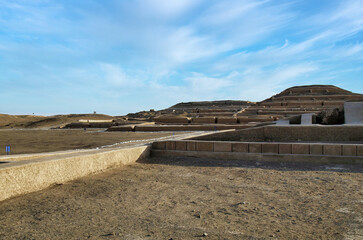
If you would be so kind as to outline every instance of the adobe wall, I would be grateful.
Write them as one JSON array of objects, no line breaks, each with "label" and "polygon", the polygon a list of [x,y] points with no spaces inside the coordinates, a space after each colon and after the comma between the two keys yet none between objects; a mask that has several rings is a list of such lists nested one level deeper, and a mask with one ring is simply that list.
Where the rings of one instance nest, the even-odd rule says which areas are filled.
[{"label": "adobe wall", "polygon": [[307,113],[309,112],[314,113],[318,113],[321,111],[310,110],[312,111],[275,111],[272,109],[270,110],[260,110],[259,109],[258,114],[262,114],[277,115],[275,114],[280,115],[295,115]]},{"label": "adobe wall", "polygon": [[220,159],[227,160],[233,159],[234,160],[260,161],[275,162],[305,162],[323,164],[363,164],[363,144],[349,144],[311,143],[287,143],[245,142],[195,141],[186,140],[182,141],[172,141],[154,142],[152,148],[151,157],[172,157],[176,156],[191,157],[199,157]]},{"label": "adobe wall", "polygon": [[144,132],[151,131],[214,131],[218,130],[239,129],[244,129],[250,127],[254,125],[248,124],[232,124],[228,125],[220,124],[204,124],[202,125],[147,125],[125,126],[117,126],[111,127],[106,131],[146,131]]},{"label": "adobe wall", "polygon": [[154,122],[159,123],[172,123],[187,124],[189,123],[189,119],[185,117],[186,118],[180,117],[164,117],[160,118],[156,118],[155,117]]},{"label": "adobe wall", "polygon": [[280,142],[296,142],[300,141],[319,142],[363,142],[363,126],[348,126],[344,125],[332,126],[315,125],[309,126],[295,126],[291,125],[287,126],[278,126],[274,125],[272,126],[268,126],[248,129],[225,133],[218,133],[210,135],[193,138],[195,140],[227,141],[257,141]]},{"label": "adobe wall", "polygon": [[246,135],[250,137],[248,138],[255,139],[263,139],[264,137],[263,127],[258,127],[256,128],[251,128],[242,130],[238,130],[226,132],[211,134],[207,136],[202,136],[191,138],[189,139],[193,140],[214,141],[240,141],[241,139],[241,135]]},{"label": "adobe wall", "polygon": [[114,123],[112,122],[90,122],[89,125],[90,128],[108,128],[114,125]]},{"label": "adobe wall", "polygon": [[81,119],[77,121],[80,121],[78,122],[89,123],[101,123],[110,122],[114,121],[112,119],[110,120],[99,120],[85,119]]},{"label": "adobe wall", "polygon": [[20,161],[18,162],[4,163],[0,165],[0,201],[19,195],[44,189],[54,184],[58,184],[73,180],[93,173],[101,172],[107,169],[134,163],[138,160],[148,157],[150,153],[151,146],[143,146],[139,147],[111,150],[101,150],[97,153],[76,153],[72,156],[65,157],[61,155],[50,159],[45,158]]},{"label": "adobe wall", "polygon": [[265,154],[269,153],[278,154],[293,154],[316,155],[325,155],[348,156],[354,156],[363,157],[363,144],[352,144],[330,143],[290,143],[276,142],[272,143],[266,142],[249,142],[219,141],[205,141],[183,140],[169,140],[165,141],[155,142],[152,145],[152,150],[186,151],[225,152],[252,153],[260,153]]},{"label": "adobe wall", "polygon": [[217,116],[215,117],[222,116],[231,116],[235,113],[233,112],[211,112],[209,113],[201,113],[198,115],[203,116],[207,116],[205,117],[210,116]]},{"label": "adobe wall", "polygon": [[237,118],[231,117],[218,117],[217,119],[217,123],[220,124],[237,124],[238,122],[237,123]]},{"label": "adobe wall", "polygon": [[63,128],[108,128],[114,125],[114,123],[112,122],[79,122],[76,122],[68,124]]},{"label": "adobe wall", "polygon": [[255,122],[270,122],[274,120],[273,118],[255,118],[241,117],[237,117],[238,124],[239,123]]},{"label": "adobe wall", "polygon": [[363,97],[363,95],[355,95],[351,94],[353,95],[317,95],[299,96],[287,96],[273,97],[271,98],[275,101],[279,101],[298,100],[340,100],[359,99],[359,98],[362,99]]},{"label": "adobe wall", "polygon": [[261,106],[259,107],[255,107],[247,109],[242,113],[246,113],[250,112],[254,113],[257,113],[260,109],[263,113],[263,111],[270,111],[270,110],[282,112],[285,111],[300,111],[304,110],[308,111],[309,110],[316,111],[320,111],[328,109],[330,109],[332,108],[328,106],[306,107],[304,106],[303,108],[299,107],[269,107]]},{"label": "adobe wall", "polygon": [[214,124],[216,122],[216,118],[214,117],[200,117],[198,118],[193,118],[191,119],[191,123],[199,124],[203,123],[204,124],[206,123],[210,124]]},{"label": "adobe wall", "polygon": [[125,125],[121,126],[113,126],[107,129],[107,131],[133,131],[135,130],[135,126],[133,125]]},{"label": "adobe wall", "polygon": [[89,128],[90,126],[90,124],[88,123],[79,122],[75,122],[73,123],[68,124],[64,127],[67,128]]},{"label": "adobe wall", "polygon": [[196,110],[193,110],[193,113],[209,113],[224,112],[231,112],[231,113],[239,110],[237,109],[200,109]]},{"label": "adobe wall", "polygon": [[331,106],[342,107],[344,105],[344,101],[324,101],[323,104],[323,106]]},{"label": "adobe wall", "polygon": [[288,89],[282,92],[281,95],[288,94],[292,93],[291,94],[312,93],[342,93],[340,92],[350,93],[350,92],[339,88],[331,87],[323,87],[325,88],[317,87],[302,87],[300,88]]}]

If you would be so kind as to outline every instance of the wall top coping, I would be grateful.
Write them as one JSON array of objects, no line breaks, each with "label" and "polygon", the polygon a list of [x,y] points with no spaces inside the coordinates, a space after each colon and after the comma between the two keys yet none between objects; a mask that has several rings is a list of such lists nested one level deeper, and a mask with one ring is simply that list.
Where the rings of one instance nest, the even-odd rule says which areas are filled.
[{"label": "wall top coping", "polygon": [[329,142],[265,142],[261,141],[257,142],[251,142],[231,141],[213,141],[195,140],[165,140],[161,141],[155,141],[158,142],[206,142],[211,143],[209,142],[218,143],[229,143],[233,144],[234,143],[261,144],[272,144],[270,145],[277,144],[295,144],[307,145],[305,144],[314,145],[359,145],[359,146],[363,145],[363,141],[362,143],[351,142],[353,143],[349,143]]}]

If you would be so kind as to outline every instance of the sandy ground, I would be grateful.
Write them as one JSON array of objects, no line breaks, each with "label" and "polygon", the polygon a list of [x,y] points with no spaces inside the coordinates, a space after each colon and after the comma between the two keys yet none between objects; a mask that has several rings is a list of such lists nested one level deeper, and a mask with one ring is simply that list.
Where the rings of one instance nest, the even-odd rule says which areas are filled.
[{"label": "sandy ground", "polygon": [[178,132],[174,133],[170,132],[106,132],[103,130],[98,130],[90,129],[85,131],[83,130],[0,130],[0,155],[5,155],[5,145],[11,145],[11,154],[36,153],[58,151],[76,149],[86,149],[98,147],[126,141],[135,140],[150,139],[180,134],[183,132]]},{"label": "sandy ground", "polygon": [[235,161],[222,161],[193,158],[153,159],[140,163],[116,169],[100,174],[87,177],[61,185],[56,185],[48,189],[0,202],[0,239],[363,239],[363,167],[288,165],[247,164]]},{"label": "sandy ground", "polygon": [[57,115],[51,116],[29,115],[9,115],[0,113],[0,129],[21,128],[46,128],[63,126],[70,123],[75,122],[79,122],[77,121],[81,119],[96,120],[111,120],[117,118],[112,116],[101,114],[75,114]]}]

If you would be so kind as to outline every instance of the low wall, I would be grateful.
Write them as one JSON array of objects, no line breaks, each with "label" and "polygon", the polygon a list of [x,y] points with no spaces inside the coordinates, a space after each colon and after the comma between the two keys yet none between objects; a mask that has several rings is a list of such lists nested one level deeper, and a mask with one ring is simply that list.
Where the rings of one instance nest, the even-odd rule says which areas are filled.
[{"label": "low wall", "polygon": [[213,116],[218,117],[226,117],[224,116],[228,117],[233,116],[234,112],[211,112],[209,113],[199,113],[200,116],[211,117]]},{"label": "low wall", "polygon": [[151,157],[170,157],[175,156],[202,157],[222,159],[237,159],[242,160],[257,161],[296,162],[323,163],[350,164],[363,164],[363,144],[337,144],[321,143],[317,144],[311,143],[277,143],[255,142],[232,142],[210,141],[170,141],[154,142],[152,148]]},{"label": "low wall", "polygon": [[114,125],[115,124],[111,121],[112,122],[77,122],[68,124],[63,128],[108,128]]},{"label": "low wall", "polygon": [[166,123],[183,124],[187,124],[189,123],[189,119],[185,117],[162,117],[158,118],[154,118],[154,122],[159,123]]},{"label": "low wall", "polygon": [[237,107],[236,109],[221,108],[223,109],[203,109],[193,110],[193,113],[208,113],[223,112],[228,112],[232,114],[234,114],[232,113],[238,111]]},{"label": "low wall", "polygon": [[113,122],[90,122],[89,125],[90,128],[108,128],[116,124]]},{"label": "low wall", "polygon": [[323,106],[337,107],[341,107],[344,106],[344,101],[324,101],[323,104]]},{"label": "low wall", "polygon": [[133,125],[128,125],[124,126],[113,126],[107,129],[107,131],[133,131],[135,130],[135,126]]},{"label": "low wall", "polygon": [[0,201],[19,195],[44,189],[53,184],[57,184],[62,183],[94,173],[101,172],[107,169],[123,165],[135,163],[138,160],[149,156],[151,147],[149,146],[138,147],[112,150],[102,150],[98,153],[86,154],[88,153],[76,153],[72,156],[64,157],[60,156],[53,159],[45,159],[43,158],[38,160],[32,159],[34,160],[5,163],[0,164]]},{"label": "low wall", "polygon": [[344,101],[352,99],[363,99],[363,95],[359,94],[355,95],[354,94],[350,95],[311,95],[303,96],[305,95],[297,96],[286,96],[276,97],[272,98],[276,101],[277,100],[283,101],[292,100],[323,100],[327,101],[334,100],[342,100]]},{"label": "low wall", "polygon": [[214,117],[201,117],[197,118],[193,118],[191,119],[191,123],[196,123],[198,124],[203,123],[207,123],[212,124],[216,122],[216,118]]},{"label": "low wall", "polygon": [[323,103],[325,102],[321,101],[282,101],[280,102],[264,102],[260,103],[260,106],[272,106],[270,107],[278,106],[289,107],[293,107],[297,108],[297,107],[301,108],[305,108],[309,107],[312,108],[316,107],[320,107],[324,105]]},{"label": "low wall", "polygon": [[258,105],[263,106],[284,106],[282,102],[262,102]]},{"label": "low wall", "polygon": [[291,110],[283,111],[276,111],[272,109],[267,109],[265,110],[259,110],[258,109],[257,114],[280,115],[295,115],[307,113],[318,113],[321,111],[317,110],[311,110],[303,111],[305,110],[299,111],[289,111]]},{"label": "low wall", "polygon": [[246,124],[231,125],[215,124],[207,124],[203,125],[145,125],[127,126],[129,127],[123,126],[117,126],[111,127],[106,131],[143,131],[147,132],[154,131],[215,131],[219,130],[238,129],[245,129],[253,126],[254,125]]},{"label": "low wall", "polygon": [[218,117],[217,119],[217,123],[220,124],[235,124],[239,123],[237,122],[237,118],[233,117],[227,117],[221,118],[223,117]]},{"label": "low wall", "polygon": [[363,143],[363,125],[358,126],[350,125],[311,125],[307,126],[295,125],[281,126],[271,125],[269,126],[259,127],[225,133],[217,133],[210,135],[193,138],[197,140],[226,141],[256,141],[279,142],[297,142],[301,141],[318,142],[358,142]]},{"label": "low wall", "polygon": [[78,122],[89,123],[102,123],[109,122],[113,122],[112,118],[111,120],[99,120],[85,119],[81,119],[79,120],[78,121]]},{"label": "low wall", "polygon": [[271,122],[275,120],[271,118],[255,118],[241,117],[237,117],[238,124],[239,123],[255,122]]}]

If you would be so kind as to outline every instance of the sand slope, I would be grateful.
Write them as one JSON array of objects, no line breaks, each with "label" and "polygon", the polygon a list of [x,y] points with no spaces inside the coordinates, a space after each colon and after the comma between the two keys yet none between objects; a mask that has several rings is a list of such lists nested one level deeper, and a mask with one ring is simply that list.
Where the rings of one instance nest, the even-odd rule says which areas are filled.
[{"label": "sand slope", "polygon": [[74,122],[76,122],[81,119],[98,120],[110,120],[116,118],[108,115],[98,114],[76,114],[60,115],[48,116],[26,115],[14,115],[0,114],[0,129],[15,128],[43,128],[58,127]]}]

